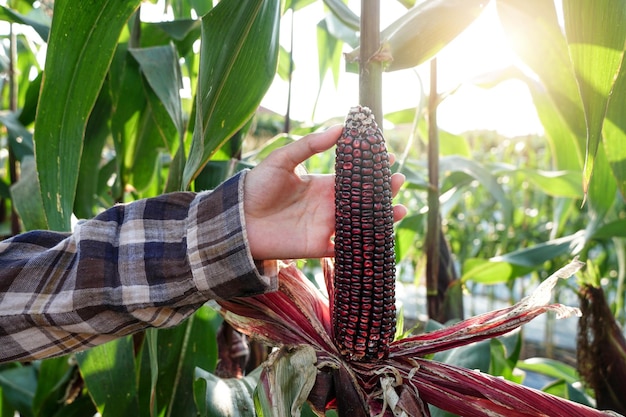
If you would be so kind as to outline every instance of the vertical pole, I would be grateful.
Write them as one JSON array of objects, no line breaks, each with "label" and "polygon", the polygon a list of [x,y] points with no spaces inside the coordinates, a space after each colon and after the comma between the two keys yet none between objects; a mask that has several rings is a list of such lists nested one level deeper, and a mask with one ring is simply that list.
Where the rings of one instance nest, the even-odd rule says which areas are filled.
[{"label": "vertical pole", "polygon": [[370,59],[376,54],[380,47],[380,0],[361,0],[360,41],[360,50],[359,61],[360,65],[359,76],[359,101],[361,105],[369,107],[372,111],[378,124],[382,128],[382,61]]},{"label": "vertical pole", "polygon": [[[14,29],[14,24],[10,23],[10,49],[9,72],[9,107],[11,112],[16,113],[17,109],[18,84],[16,67],[17,65],[17,41]],[[18,168],[17,170],[18,162],[12,148],[9,143],[8,149],[9,157],[9,169],[10,183],[13,184],[19,180]],[[21,228],[19,218],[13,204],[12,203],[11,216],[11,234],[15,235],[19,234]]]},{"label": "vertical pole", "polygon": [[429,317],[437,320],[441,308],[438,289],[440,237],[439,202],[439,149],[437,119],[436,115],[438,102],[437,83],[437,66],[436,57],[430,61],[430,87],[428,109],[428,170],[429,178],[428,201],[428,212],[426,242],[427,261],[426,270],[427,298],[427,308]]}]

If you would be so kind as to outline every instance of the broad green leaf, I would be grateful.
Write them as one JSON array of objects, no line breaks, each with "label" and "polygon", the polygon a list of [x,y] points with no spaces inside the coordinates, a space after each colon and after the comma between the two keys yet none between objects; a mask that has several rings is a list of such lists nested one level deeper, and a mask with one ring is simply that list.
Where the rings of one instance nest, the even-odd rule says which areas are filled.
[{"label": "broad green leaf", "polygon": [[[385,71],[393,71],[415,67],[430,59],[468,27],[483,11],[487,2],[483,0],[432,0],[419,2],[405,14],[391,24],[381,32],[380,37],[382,46],[379,56],[372,58],[386,62]],[[353,61],[359,57],[359,47],[346,55],[346,60]]]},{"label": "broad green leaf", "polygon": [[37,374],[35,368],[31,365],[27,366],[22,366],[14,367],[0,371],[0,385],[4,399],[6,399],[10,406],[18,411],[25,416],[33,416],[32,404],[37,386]]},{"label": "broad green leaf", "polygon": [[21,176],[19,180],[10,187],[12,199],[14,207],[19,215],[26,230],[44,230],[48,228],[42,200],[39,191],[39,186],[34,158],[28,157],[22,160],[21,165]]},{"label": "broad green leaf", "polygon": [[17,413],[14,407],[12,407],[8,400],[4,397],[2,388],[0,386],[0,415],[3,416],[13,416]]},{"label": "broad green leaf", "polygon": [[74,204],[74,211],[77,217],[84,219],[93,217],[96,213],[98,193],[98,184],[102,155],[102,151],[106,141],[110,134],[109,122],[111,113],[111,100],[108,91],[103,91],[98,98],[90,116],[88,121],[84,143],[84,149],[80,161],[79,174],[76,191],[76,196]]},{"label": "broad green leaf", "polygon": [[308,397],[315,383],[317,375],[317,358],[314,348],[308,345],[303,345],[292,348],[283,348],[274,353],[270,357],[263,365],[263,370],[255,394],[255,405],[259,416],[276,417],[289,417],[297,415]]},{"label": "broad green leaf", "polygon": [[0,6],[0,20],[16,23],[24,24],[32,27],[44,41],[48,40],[50,25],[49,17],[45,15],[41,8],[35,9],[28,15],[24,15],[5,6]]},{"label": "broad green leaf", "polygon": [[54,15],[47,52],[45,69],[35,126],[35,152],[43,202],[50,230],[69,230],[85,130],[88,118],[104,81],[122,29],[130,16],[139,4],[139,0],[106,1],[98,3],[57,0],[55,4]]},{"label": "broad green leaf", "polygon": [[23,106],[19,115],[19,121],[23,126],[27,126],[35,121],[37,106],[39,97],[39,93],[43,76],[43,72],[39,72],[37,76],[34,80],[28,82],[28,86],[25,90],[23,102]]},{"label": "broad green leaf", "polygon": [[20,161],[27,156],[33,156],[33,142],[32,133],[24,127],[15,113],[5,113],[0,115],[0,123],[3,124],[7,131],[8,135],[9,143],[18,161]]},{"label": "broad green leaf", "polygon": [[10,187],[5,181],[1,181],[0,179],[0,198],[11,199],[11,196]]},{"label": "broad green leaf", "polygon": [[[498,339],[490,339],[490,363],[489,374],[497,376],[501,376],[508,380],[518,383],[522,382],[521,376],[514,376],[515,361],[511,361],[507,356],[507,351],[505,345]],[[519,332],[515,332],[517,333],[519,338]]]},{"label": "broad green leaf", "polygon": [[388,113],[384,115],[384,118],[394,124],[412,124],[415,118],[416,108],[409,108],[407,109],[400,110]]},{"label": "broad green leaf", "polygon": [[277,74],[281,79],[285,81],[289,81],[290,75],[290,70],[295,69],[295,65],[292,69],[293,61],[290,52],[285,49],[285,48],[281,46],[279,52],[278,65],[277,70]]},{"label": "broad green leaf", "polygon": [[543,392],[563,398],[586,405],[586,406],[593,407],[593,404],[582,391],[576,388],[571,384],[564,382],[566,381],[558,380],[549,384],[542,389]]},{"label": "broad green leaf", "polygon": [[184,154],[185,150],[183,146],[180,146],[177,151],[172,160],[170,164],[167,176],[164,192],[170,192],[179,191],[183,180],[183,174],[185,162],[185,156]]},{"label": "broad green leaf", "polygon": [[351,46],[352,48],[356,48],[359,44],[358,30],[346,24],[333,13],[328,13],[323,20],[325,28],[329,35]]},{"label": "broad green leaf", "polygon": [[360,30],[360,18],[341,0],[323,0],[325,4],[332,12],[336,17],[349,27],[355,30]]},{"label": "broad green leaf", "polygon": [[285,13],[287,10],[292,9],[295,11],[299,10],[315,2],[315,0],[285,0],[283,3],[283,9],[282,13]]},{"label": "broad green leaf", "polygon": [[198,16],[204,16],[213,6],[214,1],[198,0],[190,0],[190,4],[193,8]]},{"label": "broad green leaf", "polygon": [[603,138],[603,143],[606,156],[622,198],[626,199],[626,116],[626,79],[626,65],[623,61],[609,100],[606,117],[604,121]]},{"label": "broad green leaf", "polygon": [[[450,156],[455,155],[467,158],[471,158],[471,152],[467,137],[460,135],[453,134],[444,130],[440,129],[438,130],[439,142],[439,150],[440,156]],[[428,124],[426,118],[421,118],[418,124],[418,131],[426,143],[428,142]]]},{"label": "broad green leaf", "polygon": [[139,413],[137,394],[137,387],[135,375],[135,362],[132,337],[123,337],[98,346],[87,351],[78,353],[76,357],[81,374],[90,395],[102,417],[136,417]]},{"label": "broad green leaf", "polygon": [[557,360],[546,358],[530,358],[518,362],[517,367],[523,370],[536,372],[556,379],[560,379],[571,384],[578,382],[580,378],[575,368]]},{"label": "broad green leaf", "polygon": [[[192,32],[199,30],[200,26],[200,22],[198,20],[190,19],[176,19],[178,20],[147,23],[146,24],[146,28],[150,27],[157,28],[173,40],[180,41],[184,40]],[[142,29],[142,37],[144,36],[143,27]]]},{"label": "broad green leaf", "polygon": [[604,224],[596,229],[590,237],[590,239],[611,239],[617,237],[626,238],[626,219],[620,219]]},{"label": "broad green leaf", "polygon": [[253,397],[255,388],[258,382],[261,371],[260,367],[243,378],[239,379],[232,378],[224,379],[218,377],[199,367],[195,369],[195,378],[193,386],[194,390],[194,397],[200,417],[256,417]]},{"label": "broad green leaf", "polygon": [[202,31],[201,58],[196,105],[196,120],[191,148],[185,168],[183,189],[187,187],[217,149],[246,123],[253,114],[272,81],[275,74],[279,47],[278,38],[280,2],[269,0],[252,0],[242,3],[237,0],[220,1],[202,20]]},{"label": "broad green leaf", "polygon": [[528,248],[518,250],[502,255],[491,258],[492,262],[507,262],[515,265],[524,266],[530,268],[535,268],[547,261],[566,254],[573,256],[578,254],[585,242],[585,238],[583,230],[571,235],[551,240],[547,242],[538,244]]},{"label": "broad green leaf", "polygon": [[521,168],[519,171],[531,182],[539,188],[546,194],[555,197],[564,197],[578,199],[582,199],[581,176],[580,172],[574,171],[547,171]]},{"label": "broad green leaf", "polygon": [[566,41],[558,20],[554,2],[541,0],[496,0],[496,6],[502,27],[512,48],[521,59],[539,78],[541,83],[527,77],[523,79],[528,85],[540,118],[552,147],[552,153],[556,163],[556,168],[562,170],[571,170],[580,169],[584,160],[586,129],[583,108]]},{"label": "broad green leaf", "polygon": [[599,0],[591,2],[586,0],[563,0],[563,7],[566,36],[583,104],[587,126],[587,141],[585,165],[583,172],[583,188],[586,194],[591,179],[596,155],[601,139],[601,133],[610,94],[621,64],[626,38],[626,0]]},{"label": "broad green leaf", "polygon": [[505,262],[496,262],[486,259],[467,259],[463,266],[463,274],[461,278],[462,282],[470,281],[489,285],[505,283],[516,277],[528,272],[530,268],[524,268]]},{"label": "broad green leaf", "polygon": [[507,283],[512,279],[532,271],[547,261],[563,255],[576,255],[581,249],[585,242],[585,231],[580,231],[572,235],[556,239],[527,248],[521,249],[488,259],[468,259],[464,264],[461,280],[464,282],[469,280],[486,284]]},{"label": "broad green leaf", "polygon": [[[142,22],[141,29],[140,46],[143,48],[162,46],[173,44],[178,54],[186,59],[193,59],[195,56],[193,49],[196,42],[200,39],[201,27],[201,21],[197,19],[180,19],[180,20],[156,22]],[[185,60],[184,66],[188,64]]]},{"label": "broad green leaf", "polygon": [[454,155],[441,158],[440,163],[440,171],[448,176],[450,172],[462,172],[476,179],[501,205],[507,219],[508,219],[512,211],[512,204],[510,199],[505,195],[504,191],[494,175],[484,166],[470,159]]},{"label": "broad green leaf", "polygon": [[339,75],[342,53],[342,43],[335,37],[329,33],[327,18],[318,23],[317,28],[318,61],[319,69],[319,82],[318,97],[321,90],[324,79],[329,70],[332,72],[335,88],[337,90],[339,79]]},{"label": "broad green leaf", "polygon": [[425,213],[419,213],[417,214],[409,214],[398,223],[395,227],[395,243],[396,259],[398,262],[406,257],[415,246],[414,243],[420,230],[425,230],[425,224],[426,218]]},{"label": "broad green leaf", "polygon": [[148,83],[167,111],[178,132],[179,136],[182,137],[185,131],[180,94],[182,87],[182,81],[179,64],[179,59],[173,46],[171,45],[140,49],[129,49],[129,51],[138,62],[140,66],[141,71]]},{"label": "broad green leaf", "polygon": [[77,371],[76,367],[70,365],[67,357],[59,357],[42,361],[39,368],[37,389],[33,401],[33,406],[34,414],[38,416],[52,416],[62,407],[67,393],[68,384],[77,376]]},{"label": "broad green leaf", "polygon": [[[221,317],[213,310],[205,306],[200,309],[188,320],[183,324],[170,329],[151,330],[148,336],[148,349],[143,350],[141,360],[141,369],[149,368],[150,372],[142,371],[138,390],[145,396],[148,391],[154,402],[155,415],[175,417],[179,415],[195,415],[197,411],[193,399],[193,387],[194,371],[197,366],[209,370],[213,370],[217,362],[217,328],[221,322]],[[151,373],[158,370],[157,376]],[[158,367],[153,366],[156,360]]]},{"label": "broad green leaf", "polygon": [[97,411],[90,397],[86,395],[82,395],[75,400],[69,404],[64,405],[62,409],[58,413],[53,416],[55,417],[79,417],[92,416],[97,415]]},{"label": "broad green leaf", "polygon": [[110,160],[114,163],[116,182],[108,192],[113,194],[114,201],[120,201],[128,176],[126,172],[126,167],[133,158],[132,153],[136,148],[136,143],[139,137],[140,123],[140,116],[145,113],[148,106],[144,81],[137,62],[128,51],[129,47],[127,43],[120,43],[116,51],[109,71],[112,106],[111,129],[115,151],[115,159]]},{"label": "broad green leaf", "polygon": [[596,162],[593,177],[595,179],[588,184],[588,188],[587,201],[589,205],[589,209],[591,216],[590,228],[594,227],[601,222],[614,204],[618,198],[616,178],[612,175],[611,168],[608,163],[606,153],[603,149],[603,144],[599,143],[599,151],[596,155],[595,162]]},{"label": "broad green leaf", "polygon": [[[125,159],[125,181],[141,193],[154,184],[155,175],[161,165],[159,159],[162,154],[173,156],[178,144],[176,127],[169,116],[168,112],[163,103],[147,85],[144,80],[143,85],[148,104],[141,112],[134,134],[126,137],[125,146],[126,150]],[[158,194],[163,190],[157,190],[151,195]]]}]

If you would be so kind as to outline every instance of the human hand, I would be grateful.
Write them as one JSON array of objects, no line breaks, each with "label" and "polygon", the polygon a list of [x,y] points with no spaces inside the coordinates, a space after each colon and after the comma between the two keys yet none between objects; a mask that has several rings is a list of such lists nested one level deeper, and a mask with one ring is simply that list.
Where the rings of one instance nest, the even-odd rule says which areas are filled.
[{"label": "human hand", "polygon": [[[247,236],[253,258],[258,260],[269,259],[285,259],[316,258],[334,256],[334,247],[331,238],[334,233],[335,219],[334,175],[314,175],[298,172],[297,166],[315,154],[328,150],[336,143],[342,131],[342,127],[338,125],[321,132],[308,135],[288,145],[274,151],[264,160],[247,174],[244,186],[244,208]],[[392,190],[394,197],[404,181],[403,174],[394,174],[391,179]],[[404,206],[397,205],[393,208],[395,221],[399,220],[408,212]]]}]

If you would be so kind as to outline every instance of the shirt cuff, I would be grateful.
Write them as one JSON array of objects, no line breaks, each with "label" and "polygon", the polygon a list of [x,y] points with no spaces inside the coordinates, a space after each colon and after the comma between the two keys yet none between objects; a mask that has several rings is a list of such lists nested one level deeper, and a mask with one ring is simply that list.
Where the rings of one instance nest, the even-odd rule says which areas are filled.
[{"label": "shirt cuff", "polygon": [[212,191],[199,193],[190,206],[187,236],[187,251],[195,285],[208,299],[225,299],[250,296],[277,290],[278,285],[278,261],[256,261],[252,258],[246,234],[243,204],[243,186],[247,171],[243,171],[232,177]]}]

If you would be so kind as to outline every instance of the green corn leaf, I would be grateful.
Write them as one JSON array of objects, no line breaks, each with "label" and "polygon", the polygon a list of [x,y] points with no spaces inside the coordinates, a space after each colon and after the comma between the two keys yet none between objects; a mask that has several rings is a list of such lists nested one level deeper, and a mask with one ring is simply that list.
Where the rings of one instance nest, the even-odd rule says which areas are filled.
[{"label": "green corn leaf", "polygon": [[34,415],[32,405],[37,386],[37,372],[33,366],[22,366],[20,365],[0,371],[0,388],[2,388],[2,394],[11,407],[19,411],[21,415],[30,416]]},{"label": "green corn leaf", "polygon": [[470,176],[480,182],[487,190],[500,204],[505,214],[505,218],[509,219],[512,212],[512,204],[510,199],[506,196],[495,175],[482,165],[470,159],[454,155],[441,158],[440,163],[440,171],[447,175],[451,172],[461,172]]},{"label": "green corn leaf", "polygon": [[[393,71],[415,67],[430,59],[468,27],[482,12],[488,1],[482,0],[429,0],[420,2],[391,24],[381,32],[380,37],[382,46],[379,56],[374,58],[386,62],[385,71]],[[347,60],[354,61],[359,57],[359,47],[346,55]]]},{"label": "green corn leaf", "polygon": [[605,153],[622,198],[626,199],[626,119],[626,83],[626,65],[622,60],[622,63],[619,74],[615,82],[608,105],[606,117],[604,121],[603,142]]},{"label": "green corn leaf", "polygon": [[325,4],[332,12],[336,17],[349,27],[355,30],[360,30],[360,18],[341,0],[323,0]]},{"label": "green corn leaf", "polygon": [[277,70],[277,74],[282,80],[287,81],[289,80],[291,67],[293,63],[290,52],[285,49],[285,48],[281,46],[279,52],[278,65]]},{"label": "green corn leaf", "polygon": [[257,369],[243,378],[239,379],[232,378],[226,379],[220,378],[205,370],[198,367],[195,371],[194,390],[194,396],[198,411],[200,417],[256,417],[253,395],[261,372],[261,367]]},{"label": "green corn leaf", "polygon": [[128,44],[120,43],[116,51],[109,72],[112,105],[111,128],[115,150],[116,175],[118,179],[113,191],[113,198],[118,198],[121,191],[117,189],[127,180],[126,166],[128,161],[132,160],[132,156],[126,156],[135,148],[139,127],[138,122],[140,115],[148,107],[144,86],[144,82],[137,62],[128,51]]},{"label": "green corn leaf", "polygon": [[77,376],[77,371],[76,367],[70,365],[67,357],[59,357],[42,361],[39,369],[37,389],[33,402],[34,415],[41,416],[55,415],[62,407],[67,393],[68,384]]},{"label": "green corn leaf", "polygon": [[588,184],[587,195],[587,200],[589,204],[589,210],[591,213],[591,219],[594,227],[598,223],[610,212],[611,208],[615,203],[617,199],[617,185],[615,176],[612,173],[607,159],[607,155],[603,148],[603,144],[600,142],[598,151],[595,157],[595,166],[593,176],[594,180]]},{"label": "green corn leaf", "polygon": [[100,164],[102,157],[102,151],[106,141],[110,134],[109,122],[111,113],[111,102],[109,93],[103,91],[99,96],[93,109],[87,125],[83,151],[80,162],[79,174],[76,191],[76,196],[74,204],[74,212],[78,218],[89,218],[95,216],[96,201],[98,194],[98,185],[100,170]]},{"label": "green corn leaf", "polygon": [[576,171],[548,171],[528,169],[523,168],[518,170],[523,175],[543,192],[548,195],[556,197],[564,197],[578,199],[582,199],[581,176],[580,172]]},{"label": "green corn leaf", "polygon": [[522,370],[531,371],[553,378],[562,380],[568,383],[572,384],[580,381],[580,377],[575,368],[557,360],[546,358],[530,358],[517,362],[517,367]]},{"label": "green corn leaf", "polygon": [[564,0],[563,6],[566,36],[583,104],[587,126],[587,140],[585,164],[583,174],[583,188],[586,194],[593,170],[596,156],[601,139],[601,134],[609,98],[622,60],[626,35],[626,2],[622,0],[600,0],[591,2],[586,0]]},{"label": "green corn leaf", "polygon": [[253,114],[272,81],[276,71],[279,46],[278,39],[280,2],[269,0],[253,0],[242,3],[237,0],[229,0],[221,2],[202,19],[202,38],[200,72],[198,78],[195,125],[191,148],[185,168],[183,188],[187,188],[215,151],[244,125]]},{"label": "green corn leaf", "polygon": [[[132,140],[126,141],[125,167],[126,181],[141,193],[155,183],[154,178],[160,165],[159,158],[163,153],[173,157],[180,141],[177,137],[177,128],[172,121],[164,104],[148,86],[144,80],[143,86],[148,105],[142,110],[136,126],[136,130],[132,136]],[[156,190],[157,194],[162,190]]]},{"label": "green corn leaf", "polygon": [[139,415],[139,409],[136,379],[134,375],[135,371],[135,362],[133,346],[133,341],[131,337],[124,337],[98,346],[87,351],[79,353],[76,356],[82,378],[99,413],[104,417],[135,417]]},{"label": "green corn leaf", "polygon": [[286,0],[283,2],[283,8],[282,13],[284,14],[287,10],[292,9],[295,11],[299,10],[315,2],[315,0]]},{"label": "green corn leaf", "polygon": [[180,138],[184,135],[185,130],[180,93],[182,86],[182,80],[181,76],[178,56],[173,45],[171,44],[165,46],[161,46],[139,49],[129,49],[129,51],[138,62],[142,73],[153,91],[159,99],[165,108],[176,128]]},{"label": "green corn leaf", "polygon": [[50,29],[50,24],[49,19],[40,9],[36,9],[28,15],[24,15],[5,6],[0,6],[0,20],[28,25],[34,29],[44,41],[48,40]]},{"label": "green corn leaf", "polygon": [[590,237],[590,239],[612,239],[616,237],[626,238],[626,219],[621,219],[610,222],[604,224],[596,229]]},{"label": "green corn leaf", "polygon": [[554,2],[541,0],[497,0],[496,4],[499,18],[510,46],[521,59],[540,79],[540,83],[533,79],[526,77],[521,78],[528,86],[551,147],[557,170],[572,170],[581,169],[584,158],[586,134],[586,128],[583,108],[566,41],[559,24]]},{"label": "green corn leaf", "polygon": [[512,279],[530,272],[534,270],[545,262],[563,255],[576,255],[585,242],[585,232],[581,231],[574,234],[522,249],[489,259],[468,259],[463,266],[464,273],[460,280],[464,282],[469,280],[486,284],[507,283]]},{"label": "green corn leaf", "polygon": [[85,130],[88,118],[102,86],[122,29],[130,16],[139,4],[138,0],[105,1],[96,3],[67,0],[57,0],[55,4],[54,18],[49,39],[44,76],[35,125],[35,152],[43,202],[50,230],[69,230]]},{"label": "green corn leaf", "polygon": [[213,370],[217,362],[217,330],[222,318],[214,311],[208,307],[204,306],[182,325],[169,329],[150,330],[147,336],[148,348],[143,350],[141,358],[141,376],[139,382],[139,391],[144,398],[151,398],[153,402],[150,407],[154,407],[154,415],[169,417],[196,415],[197,411],[193,396],[193,383],[195,368],[199,367],[203,369]]},{"label": "green corn leaf", "polygon": [[4,114],[0,114],[0,123],[6,128],[8,135],[9,143],[17,160],[21,161],[25,156],[33,156],[34,149],[33,148],[33,140],[32,133],[27,129],[24,126],[19,119],[18,115],[14,113],[6,113]]},{"label": "green corn leaf", "polygon": [[21,163],[21,178],[14,184],[10,187],[11,195],[14,207],[19,215],[26,230],[43,230],[47,229],[47,224],[43,204],[39,190],[39,186],[34,158],[32,157],[25,157]]},{"label": "green corn leaf", "polygon": [[324,19],[318,23],[317,28],[318,57],[319,69],[320,91],[323,81],[329,69],[333,76],[335,88],[338,88],[339,74],[342,52],[342,43],[335,37],[330,34],[328,26],[328,19]]}]

